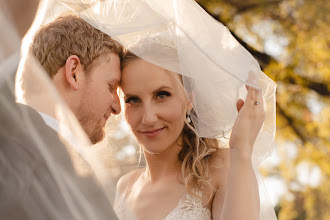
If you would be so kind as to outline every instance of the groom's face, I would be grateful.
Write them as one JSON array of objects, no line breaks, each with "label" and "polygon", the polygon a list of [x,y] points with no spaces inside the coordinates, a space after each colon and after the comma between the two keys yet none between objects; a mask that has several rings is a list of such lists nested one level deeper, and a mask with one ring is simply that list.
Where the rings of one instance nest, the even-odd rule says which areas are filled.
[{"label": "groom's face", "polygon": [[86,79],[81,94],[79,109],[77,109],[76,114],[77,118],[92,142],[94,144],[100,141],[104,138],[105,134],[104,128],[107,120],[111,114],[119,114],[121,110],[119,98],[117,92],[117,88],[121,77],[120,64],[120,59],[118,55],[111,52],[110,54],[102,55],[93,61],[86,71]]}]

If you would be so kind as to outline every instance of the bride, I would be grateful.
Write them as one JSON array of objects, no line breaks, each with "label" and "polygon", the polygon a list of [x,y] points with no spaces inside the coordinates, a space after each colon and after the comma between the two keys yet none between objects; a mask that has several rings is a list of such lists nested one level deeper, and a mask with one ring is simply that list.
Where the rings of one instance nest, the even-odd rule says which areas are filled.
[{"label": "bride", "polygon": [[132,212],[139,219],[259,219],[259,202],[258,187],[251,160],[253,146],[265,117],[261,91],[252,87],[248,87],[248,94],[245,103],[241,99],[237,101],[238,116],[230,138],[230,149],[222,149],[216,139],[202,138],[197,134],[190,118],[194,110],[191,103],[187,97],[182,84],[182,76],[167,70],[141,59],[132,53],[128,51],[124,56],[122,66],[122,78],[120,88],[123,94],[124,112],[125,118],[143,151],[147,164],[145,168],[132,171],[121,178],[118,183],[116,201],[116,209],[119,219],[133,219],[128,213]]}]

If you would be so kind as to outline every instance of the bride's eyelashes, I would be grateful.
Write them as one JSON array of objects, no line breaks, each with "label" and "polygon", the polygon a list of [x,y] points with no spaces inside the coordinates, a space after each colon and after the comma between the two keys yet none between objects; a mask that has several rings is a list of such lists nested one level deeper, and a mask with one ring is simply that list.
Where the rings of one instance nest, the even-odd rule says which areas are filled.
[{"label": "bride's eyelashes", "polygon": [[140,100],[138,97],[132,96],[131,97],[125,98],[125,103],[128,104],[134,104],[139,102]]},{"label": "bride's eyelashes", "polygon": [[[154,95],[155,99],[159,101],[159,100],[161,101],[171,96],[171,93],[170,93],[166,91],[156,91]],[[124,97],[124,102],[127,104],[133,104],[140,103],[141,101],[141,99],[139,97],[135,96]]]},{"label": "bride's eyelashes", "polygon": [[167,97],[171,96],[171,94],[169,92],[165,91],[160,91],[156,92],[156,97],[159,99],[165,99]]}]

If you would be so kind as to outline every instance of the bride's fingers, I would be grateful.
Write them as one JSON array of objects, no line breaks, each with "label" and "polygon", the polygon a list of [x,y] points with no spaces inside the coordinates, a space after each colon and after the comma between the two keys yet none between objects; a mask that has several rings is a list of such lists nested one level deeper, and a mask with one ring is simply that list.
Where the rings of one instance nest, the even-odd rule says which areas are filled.
[{"label": "bride's fingers", "polygon": [[239,99],[236,103],[237,110],[239,113],[244,104],[244,101],[241,99]]},{"label": "bride's fingers", "polygon": [[248,88],[248,92],[247,97],[245,103],[245,105],[249,108],[253,108],[254,102],[255,101],[256,89],[253,87],[249,86]]},{"label": "bride's fingers", "polygon": [[257,103],[254,103],[256,108],[257,106],[259,109],[263,109],[263,102],[262,91],[260,89],[256,89],[255,94],[255,101],[257,101]]}]

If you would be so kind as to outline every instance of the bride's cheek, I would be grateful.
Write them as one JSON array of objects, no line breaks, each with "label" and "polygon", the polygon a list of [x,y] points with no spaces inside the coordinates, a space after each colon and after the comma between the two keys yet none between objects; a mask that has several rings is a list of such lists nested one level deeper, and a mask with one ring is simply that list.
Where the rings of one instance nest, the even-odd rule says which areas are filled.
[{"label": "bride's cheek", "polygon": [[135,108],[131,106],[127,106],[125,109],[125,119],[128,124],[132,127],[135,127],[133,126],[137,123],[139,116],[139,111]]}]

